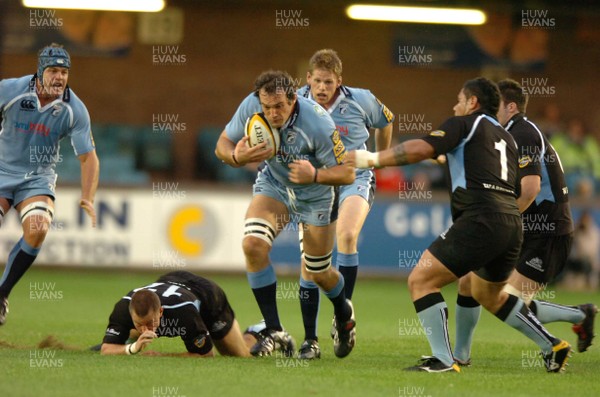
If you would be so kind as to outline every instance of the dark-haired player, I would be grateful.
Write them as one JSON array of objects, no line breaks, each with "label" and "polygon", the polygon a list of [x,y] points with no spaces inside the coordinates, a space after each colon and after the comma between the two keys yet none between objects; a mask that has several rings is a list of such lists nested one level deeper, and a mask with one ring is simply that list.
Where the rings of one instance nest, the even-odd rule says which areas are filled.
[{"label": "dark-haired player", "polygon": [[12,206],[18,211],[24,235],[9,253],[4,272],[0,280],[0,325],[5,323],[8,310],[8,297],[12,289],[36,259],[53,219],[56,179],[55,167],[60,158],[59,141],[68,137],[81,164],[81,194],[80,205],[86,212],[95,227],[96,216],[93,204],[98,182],[99,166],[91,131],[89,114],[84,104],[67,85],[72,61],[67,51],[57,43],[40,49],[36,74],[0,81],[0,119],[2,123],[0,133],[0,226],[4,216]]},{"label": "dark-haired player", "polygon": [[[564,321],[573,323],[573,330],[578,334],[578,351],[583,352],[590,346],[594,335],[594,320],[597,309],[594,304],[584,304],[577,306],[566,306],[535,299],[534,295],[541,290],[559,274],[565,265],[571,247],[573,227],[568,200],[568,192],[558,153],[554,149],[545,136],[532,121],[525,116],[528,99],[519,83],[509,78],[498,82],[501,97],[498,113],[498,120],[514,138],[519,148],[519,166],[517,172],[519,183],[517,187],[517,204],[522,215],[524,239],[517,265],[506,285],[505,291],[522,299],[541,323]],[[459,364],[466,365],[470,364],[470,353],[473,332],[479,318],[481,307],[472,297],[469,283],[470,275],[466,275],[459,282],[459,294],[457,298],[456,319],[456,342],[453,356]]]},{"label": "dark-haired player", "polygon": [[442,287],[471,272],[471,293],[479,303],[501,320],[530,338],[541,348],[548,371],[557,372],[566,364],[570,350],[570,345],[548,333],[521,299],[505,292],[503,288],[517,262],[522,240],[522,225],[515,194],[517,181],[518,151],[514,139],[495,119],[501,99],[496,84],[485,78],[476,78],[465,83],[458,95],[458,103],[453,107],[455,115],[425,138],[409,140],[383,152],[373,153],[365,151],[350,152],[347,162],[361,168],[380,166],[405,165],[446,154],[451,180],[451,211],[454,224],[436,239],[423,254],[409,276],[408,284],[414,306],[427,335],[433,355],[424,357],[418,365],[406,369],[431,372],[461,371],[454,359],[450,345],[447,324],[447,306],[440,291]]},{"label": "dark-haired player", "polygon": [[[354,313],[351,302],[345,297],[343,276],[331,266],[338,203],[336,186],[354,182],[354,169],[343,164],[347,152],[332,119],[322,107],[310,99],[297,96],[293,80],[287,73],[279,71],[266,71],[256,78],[254,92],[244,99],[217,141],[216,156],[231,166],[238,167],[247,163],[266,160],[253,187],[253,197],[246,214],[244,239],[242,245],[246,261],[247,277],[267,327],[259,341],[250,351],[255,355],[270,355],[278,343],[294,347],[290,336],[284,332],[280,322],[276,301],[276,275],[269,258],[273,241],[290,221],[304,224],[304,253],[302,262],[309,276],[324,292],[332,302],[337,322],[334,334],[334,352],[339,357],[347,357],[354,345],[353,331],[355,326]],[[248,148],[244,128],[247,119],[255,112],[262,112],[271,126],[279,131],[281,143],[277,155],[269,159],[265,144]]]},{"label": "dark-haired player", "polygon": [[224,292],[215,282],[185,271],[175,271],[163,275],[154,283],[131,291],[116,303],[110,317],[101,348],[101,355],[133,355],[145,350],[156,337],[180,337],[184,343],[187,350],[183,355],[206,357],[214,356],[214,346],[221,355],[245,357],[250,357],[249,347],[257,341],[250,333],[242,335],[237,320]]}]

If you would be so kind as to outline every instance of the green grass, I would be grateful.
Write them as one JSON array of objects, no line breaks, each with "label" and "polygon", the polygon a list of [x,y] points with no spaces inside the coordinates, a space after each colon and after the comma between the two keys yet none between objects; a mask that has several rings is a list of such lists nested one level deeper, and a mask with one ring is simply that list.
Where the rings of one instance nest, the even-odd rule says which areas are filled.
[{"label": "green grass", "polygon": [[[158,274],[87,270],[41,270],[35,268],[28,272],[11,294],[8,323],[0,329],[0,366],[2,373],[1,396],[131,396],[152,397],[163,396],[190,397],[203,395],[220,396],[446,396],[493,396],[598,395],[600,388],[596,379],[600,369],[600,350],[596,345],[584,354],[574,353],[566,374],[547,374],[536,357],[537,346],[487,313],[483,313],[474,341],[473,366],[458,374],[403,373],[402,368],[414,364],[420,355],[430,353],[426,339],[414,325],[417,320],[404,280],[360,280],[354,298],[358,327],[357,346],[350,356],[342,360],[334,356],[329,331],[332,313],[331,304],[323,297],[319,320],[322,354],[321,360],[306,362],[278,357],[259,359],[224,358],[206,359],[134,356],[102,357],[86,348],[101,341],[112,307],[120,297],[131,289],[154,281]],[[244,276],[211,276],[224,288],[243,328],[258,321],[260,314]],[[297,279],[284,278],[279,280],[283,291],[278,302],[283,324],[300,343],[303,335],[299,304],[292,291],[297,288]],[[569,304],[600,301],[599,294],[565,292],[548,288],[546,297],[556,294],[554,301]],[[179,338],[162,338],[153,343],[153,349],[165,352],[179,352],[185,349]],[[566,322],[548,326],[554,334],[575,343],[575,336]],[[48,335],[54,335],[68,349],[38,349],[37,344]],[[442,292],[449,303],[451,334],[454,329],[455,287],[450,286]],[[35,299],[35,286],[42,286],[54,299]]]}]

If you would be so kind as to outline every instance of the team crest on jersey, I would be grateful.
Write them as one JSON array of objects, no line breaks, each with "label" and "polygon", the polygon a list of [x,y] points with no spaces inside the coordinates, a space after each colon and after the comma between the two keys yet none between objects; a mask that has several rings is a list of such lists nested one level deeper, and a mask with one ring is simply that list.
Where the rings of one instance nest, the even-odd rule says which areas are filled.
[{"label": "team crest on jersey", "polygon": [[430,132],[429,136],[440,137],[444,137],[445,135],[445,131],[441,130],[437,130]]},{"label": "team crest on jersey", "polygon": [[295,143],[297,135],[296,132],[297,131],[289,130],[286,137],[286,143],[291,145]]},{"label": "team crest on jersey", "polygon": [[331,136],[331,139],[334,147],[333,148],[334,155],[336,159],[337,164],[341,164],[345,160],[346,154],[345,147],[340,137],[338,130],[336,129]]},{"label": "team crest on jersey", "polygon": [[315,110],[315,111],[319,116],[323,116],[325,115],[325,111],[324,110],[319,104],[313,106]]},{"label": "team crest on jersey", "polygon": [[339,106],[339,110],[340,114],[345,114],[348,109],[348,104],[344,103],[341,103]]},{"label": "team crest on jersey", "polygon": [[532,161],[532,158],[528,155],[524,155],[526,156],[521,156],[519,159],[519,168],[524,168],[529,165]]}]

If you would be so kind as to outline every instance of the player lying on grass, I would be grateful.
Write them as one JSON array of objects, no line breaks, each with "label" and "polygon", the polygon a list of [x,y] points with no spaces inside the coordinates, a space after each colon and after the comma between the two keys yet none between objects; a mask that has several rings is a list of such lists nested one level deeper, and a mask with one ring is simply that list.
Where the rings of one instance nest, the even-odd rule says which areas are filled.
[{"label": "player lying on grass", "polygon": [[[214,282],[186,271],[175,271],[161,276],[156,282],[141,288],[134,289],[117,302],[109,318],[109,323],[101,347],[101,355],[133,355],[145,350],[157,337],[181,337],[187,349],[187,353],[176,354],[182,356],[213,357],[215,347],[221,355],[244,357],[250,357],[250,347],[258,341],[255,336],[260,329],[248,331],[242,335],[238,322],[223,290]],[[147,351],[147,354],[158,355],[160,353]]]}]

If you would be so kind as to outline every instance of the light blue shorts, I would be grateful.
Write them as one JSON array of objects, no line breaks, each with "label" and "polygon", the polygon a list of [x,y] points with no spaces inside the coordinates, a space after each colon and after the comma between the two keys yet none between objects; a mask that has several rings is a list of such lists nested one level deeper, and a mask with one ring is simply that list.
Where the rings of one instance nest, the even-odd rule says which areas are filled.
[{"label": "light blue shorts", "polygon": [[262,195],[270,197],[286,205],[289,212],[289,218],[285,219],[286,222],[307,224],[317,226],[325,226],[330,224],[337,220],[338,212],[338,188],[331,186],[316,184],[307,185],[299,187],[289,188],[282,184],[269,174],[268,168],[259,172],[253,187],[253,195]]},{"label": "light blue shorts", "polygon": [[38,174],[32,172],[24,174],[13,173],[0,168],[0,197],[8,199],[12,206],[15,206],[24,200],[30,197],[41,195],[50,196],[54,201],[57,174],[53,172]]},{"label": "light blue shorts", "polygon": [[347,197],[354,196],[359,196],[366,200],[370,208],[372,205],[374,199],[375,185],[375,174],[373,170],[369,169],[356,169],[355,180],[351,185],[344,185],[339,187],[339,202],[340,206]]}]

